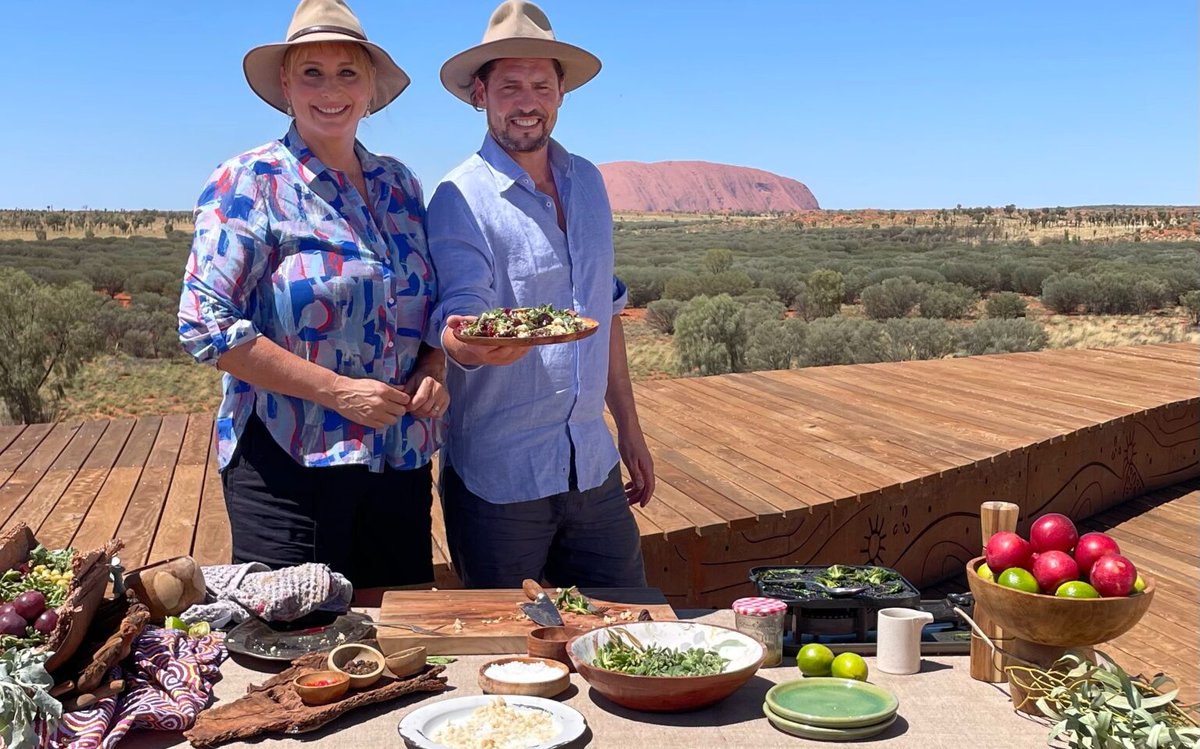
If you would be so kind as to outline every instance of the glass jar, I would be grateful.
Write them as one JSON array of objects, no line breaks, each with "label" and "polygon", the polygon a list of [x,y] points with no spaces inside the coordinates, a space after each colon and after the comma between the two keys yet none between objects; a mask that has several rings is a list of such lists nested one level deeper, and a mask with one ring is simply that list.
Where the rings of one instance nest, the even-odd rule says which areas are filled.
[{"label": "glass jar", "polygon": [[754,638],[763,644],[766,654],[762,667],[776,666],[782,664],[784,619],[787,611],[787,603],[777,599],[764,597],[748,597],[735,600],[732,606],[735,616],[735,628],[740,632]]}]

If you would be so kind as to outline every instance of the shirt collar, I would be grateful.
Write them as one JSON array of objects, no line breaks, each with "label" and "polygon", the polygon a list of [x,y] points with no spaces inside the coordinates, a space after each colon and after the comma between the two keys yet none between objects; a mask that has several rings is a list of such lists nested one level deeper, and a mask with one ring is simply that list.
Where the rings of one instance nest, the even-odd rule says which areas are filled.
[{"label": "shirt collar", "polygon": [[[522,167],[518,165],[488,131],[478,153],[491,171],[500,192],[504,192],[515,183],[521,184],[531,191],[535,189],[533,180]],[[548,153],[550,164],[557,174],[564,175],[568,180],[572,177],[573,165],[570,153],[552,138],[548,142]]]},{"label": "shirt collar", "polygon": [[[301,172],[306,182],[310,183],[328,169],[309,148],[299,133],[294,120],[288,131],[280,142],[296,159],[301,167]],[[380,180],[392,186],[399,186],[396,177],[383,161],[369,151],[356,139],[354,149],[364,173],[364,178],[368,180]]]}]

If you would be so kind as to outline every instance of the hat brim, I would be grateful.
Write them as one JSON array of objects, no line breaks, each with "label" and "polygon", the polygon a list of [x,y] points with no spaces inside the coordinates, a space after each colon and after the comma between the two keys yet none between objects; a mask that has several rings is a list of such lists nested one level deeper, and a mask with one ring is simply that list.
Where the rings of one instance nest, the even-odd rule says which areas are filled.
[{"label": "hat brim", "polygon": [[458,54],[446,61],[440,71],[441,82],[448,91],[464,102],[473,105],[471,97],[475,73],[486,63],[496,59],[518,58],[557,59],[563,68],[563,92],[568,92],[580,87],[596,76],[601,68],[601,61],[594,55],[579,47],[555,40],[523,38],[506,38],[478,45]]},{"label": "hat brim", "polygon": [[287,50],[292,46],[324,42],[347,43],[359,44],[367,50],[375,67],[375,89],[370,108],[371,113],[381,110],[397,98],[411,82],[410,77],[394,61],[388,53],[376,44],[333,32],[305,35],[302,42],[266,44],[253,48],[244,57],[243,68],[246,79],[251,89],[262,99],[277,110],[286,113],[288,106],[280,78],[280,70]]}]

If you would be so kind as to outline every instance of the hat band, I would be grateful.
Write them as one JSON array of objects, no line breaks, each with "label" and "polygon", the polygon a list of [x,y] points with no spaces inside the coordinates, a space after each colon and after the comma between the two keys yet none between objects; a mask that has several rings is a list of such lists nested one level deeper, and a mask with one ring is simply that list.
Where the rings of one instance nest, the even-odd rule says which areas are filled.
[{"label": "hat band", "polygon": [[347,35],[362,41],[367,41],[366,36],[361,33],[349,28],[330,25],[318,25],[304,28],[297,31],[288,38],[289,43],[303,36],[318,33],[337,33]]}]

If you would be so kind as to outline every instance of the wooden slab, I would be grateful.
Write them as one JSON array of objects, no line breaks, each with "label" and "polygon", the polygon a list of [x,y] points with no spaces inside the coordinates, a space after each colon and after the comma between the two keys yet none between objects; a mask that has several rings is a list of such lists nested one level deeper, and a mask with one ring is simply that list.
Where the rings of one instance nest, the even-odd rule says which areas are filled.
[{"label": "wooden slab", "polygon": [[[426,635],[391,627],[377,627],[377,638],[383,653],[390,654],[412,646],[425,646],[430,655],[453,655],[525,653],[527,632],[539,626],[524,617],[518,605],[528,600],[520,589],[490,589],[486,590],[440,590],[388,591],[383,594],[380,621],[408,623],[428,628],[439,627],[438,634]],[[618,617],[623,611],[631,611],[634,617],[643,609],[647,609],[654,620],[677,620],[676,614],[658,589],[583,589],[597,606],[611,605],[609,616]],[[607,624],[601,616],[562,613],[565,625],[590,629]],[[461,622],[461,628],[455,628],[455,621]]]}]

